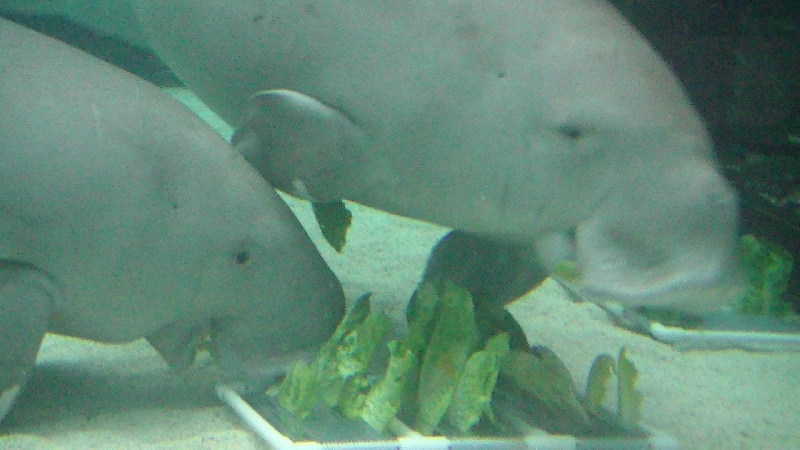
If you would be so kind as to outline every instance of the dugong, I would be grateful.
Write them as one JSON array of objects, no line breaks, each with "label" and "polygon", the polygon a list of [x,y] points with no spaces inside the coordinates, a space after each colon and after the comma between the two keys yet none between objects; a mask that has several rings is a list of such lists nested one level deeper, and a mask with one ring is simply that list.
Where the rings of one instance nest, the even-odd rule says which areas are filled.
[{"label": "dugong", "polygon": [[319,345],[328,337],[344,313],[344,297],[340,285],[286,204],[244,159],[194,114],[152,85],[66,45],[4,20],[0,20],[0,420],[7,413],[34,365],[40,341],[46,331],[109,343],[130,341],[145,336],[173,367],[182,368],[192,363],[197,345],[209,335],[213,355],[236,377],[255,375],[274,357],[290,355]]},{"label": "dugong", "polygon": [[708,132],[676,77],[646,41],[607,2],[596,0],[429,1],[330,0],[307,2],[285,0],[191,1],[131,0],[150,47],[213,109],[238,127],[234,145],[277,188],[321,202],[344,198],[394,213],[461,229],[469,239],[483,239],[521,249],[512,266],[533,271],[540,265],[551,271],[570,262],[561,279],[580,295],[592,300],[615,300],[627,305],[670,305],[698,312],[735,299],[742,286],[737,254],[738,210],[736,194],[717,169]]}]

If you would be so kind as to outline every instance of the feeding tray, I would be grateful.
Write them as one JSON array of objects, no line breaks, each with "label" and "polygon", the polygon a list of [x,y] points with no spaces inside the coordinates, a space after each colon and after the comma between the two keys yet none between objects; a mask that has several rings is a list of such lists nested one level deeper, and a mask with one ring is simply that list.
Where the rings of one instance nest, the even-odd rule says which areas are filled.
[{"label": "feeding tray", "polygon": [[[544,346],[530,347],[517,323],[506,311],[492,312],[487,305],[475,305],[468,291],[446,280],[424,283],[413,296],[407,311],[409,330],[406,336],[386,343],[388,362],[382,357],[373,358],[393,327],[390,319],[382,313],[370,310],[369,295],[361,296],[311,362],[299,362],[273,386],[242,396],[228,386],[218,386],[217,394],[273,449],[319,448],[344,449],[583,449],[678,449],[675,439],[640,424],[641,394],[635,387],[637,370],[621,348],[617,359],[605,354],[597,356],[590,372],[584,399],[576,389],[568,369],[555,354]],[[617,415],[603,409],[605,388],[613,372],[617,375]]]},{"label": "feeding tray", "polygon": [[800,322],[772,317],[743,315],[730,311],[723,310],[698,316],[696,326],[689,328],[681,326],[663,324],[656,320],[651,320],[633,311],[628,310],[617,304],[607,303],[603,307],[619,325],[636,332],[648,335],[661,342],[672,345],[681,350],[714,350],[730,348],[737,348],[749,351],[800,351]]},{"label": "feeding tray", "polygon": [[566,434],[552,434],[537,426],[532,420],[530,412],[522,410],[518,405],[530,403],[500,395],[493,402],[494,411],[504,431],[496,434],[487,434],[478,430],[467,435],[440,429],[441,434],[433,436],[423,436],[396,418],[385,433],[380,433],[359,419],[350,419],[327,408],[319,408],[303,421],[295,419],[266,394],[244,398],[228,386],[219,385],[216,393],[247,425],[251,430],[271,448],[278,450],[317,449],[380,450],[387,449],[443,450],[568,449],[631,449],[673,450],[679,448],[678,442],[670,436],[643,425],[633,432],[625,432],[609,422],[605,430],[595,431],[595,436],[582,436]]}]

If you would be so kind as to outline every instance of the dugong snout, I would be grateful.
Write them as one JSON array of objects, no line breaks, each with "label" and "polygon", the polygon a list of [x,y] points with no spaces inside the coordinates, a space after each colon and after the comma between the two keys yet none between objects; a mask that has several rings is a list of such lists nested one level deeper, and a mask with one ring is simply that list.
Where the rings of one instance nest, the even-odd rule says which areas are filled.
[{"label": "dugong snout", "polygon": [[700,158],[690,158],[638,187],[636,191],[609,199],[594,212],[590,219],[577,226],[575,234],[575,258],[580,268],[578,279],[562,280],[593,301],[609,300],[636,305],[670,305],[687,311],[700,312],[715,308],[740,298],[745,286],[745,279],[740,266],[738,235],[739,228],[738,199],[734,190],[710,161]]}]

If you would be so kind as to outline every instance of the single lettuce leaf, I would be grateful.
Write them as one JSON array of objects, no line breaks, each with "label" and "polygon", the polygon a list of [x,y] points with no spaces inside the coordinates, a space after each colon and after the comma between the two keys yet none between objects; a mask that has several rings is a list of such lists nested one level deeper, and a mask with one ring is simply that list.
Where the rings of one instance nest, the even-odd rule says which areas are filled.
[{"label": "single lettuce leaf", "polygon": [[320,350],[315,364],[320,395],[327,406],[335,406],[338,402],[340,393],[344,387],[346,378],[342,377],[339,371],[338,351],[346,336],[348,336],[360,326],[370,314],[370,304],[369,300],[370,294],[366,294],[359,299],[338,325],[330,339],[324,343]]},{"label": "single lettuce leaf", "polygon": [[435,326],[421,366],[417,392],[417,414],[415,424],[416,430],[423,434],[430,434],[438,425],[452,401],[453,395],[467,360],[473,351],[478,339],[472,300],[468,291],[448,281],[443,281],[439,295],[439,303]]},{"label": "single lettuce leaf", "polygon": [[627,358],[624,346],[619,353],[617,364],[618,394],[618,412],[622,425],[628,428],[636,428],[641,418],[641,407],[643,399],[643,395],[635,387],[638,376],[638,372],[633,363]]},{"label": "single lettuce leaf", "polygon": [[487,342],[484,349],[472,354],[467,361],[453,397],[453,401],[447,411],[447,421],[462,432],[466,432],[479,421],[484,412],[491,418],[493,417],[490,407],[493,392],[502,362],[508,353],[510,338],[509,334],[504,332],[491,337]]},{"label": "single lettuce leaf", "polygon": [[585,403],[588,411],[594,415],[601,411],[605,400],[608,383],[615,368],[615,362],[612,356],[605,354],[601,354],[596,357],[591,367],[587,382]]},{"label": "single lettuce leaf", "polygon": [[378,431],[384,431],[395,417],[404,399],[404,392],[408,376],[418,365],[418,360],[414,353],[402,346],[399,341],[393,341],[389,343],[390,357],[384,377],[373,386],[366,395],[360,415],[362,419]]},{"label": "single lettuce leaf", "polygon": [[330,407],[341,403],[340,397],[350,378],[364,375],[367,367],[382,339],[391,329],[391,320],[382,313],[369,313],[367,317],[343,338],[329,357],[317,359],[318,379],[322,400]]},{"label": "single lettuce leaf", "polygon": [[439,302],[439,294],[437,290],[438,283],[431,282],[421,285],[413,295],[406,310],[406,315],[409,329],[408,334],[402,343],[403,347],[411,351],[419,357],[423,355],[433,329],[432,325],[434,320]]},{"label": "single lettuce leaf", "polygon": [[390,319],[383,313],[370,313],[365,319],[343,338],[336,350],[337,369],[340,377],[346,379],[353,376],[361,374],[365,371],[374,353],[384,336],[391,330],[392,324]]},{"label": "single lettuce leaf", "polygon": [[577,397],[575,385],[568,370],[555,353],[545,347],[536,347],[530,351],[512,350],[505,359],[501,368],[500,376],[510,382],[511,385],[542,402],[548,408],[557,411],[563,411],[570,419],[580,423],[588,424],[589,420],[588,415]]},{"label": "single lettuce leaf", "polygon": [[346,243],[346,235],[352,221],[352,214],[341,200],[335,202],[313,202],[312,207],[314,214],[323,236],[338,253],[341,253]]},{"label": "single lettuce leaf", "polygon": [[305,419],[319,402],[319,392],[315,368],[309,366],[302,362],[298,362],[284,379],[282,383],[268,392],[268,394],[277,395],[278,401],[281,406],[300,420]]},{"label": "single lettuce leaf", "polygon": [[406,349],[416,356],[418,363],[411,369],[406,378],[406,386],[403,392],[403,410],[410,417],[416,416],[417,406],[416,400],[421,362],[425,356],[425,352],[434,327],[436,314],[439,301],[439,294],[438,290],[441,285],[440,281],[432,281],[423,284],[414,292],[406,309],[406,316],[408,324],[408,334],[401,342],[401,355]]},{"label": "single lettuce leaf", "polygon": [[748,233],[741,238],[743,264],[747,271],[749,285],[746,294],[738,303],[736,309],[743,314],[774,316],[781,317],[794,315],[791,304],[782,298],[787,288],[793,264],[792,254],[781,247],[766,240],[761,240]]}]

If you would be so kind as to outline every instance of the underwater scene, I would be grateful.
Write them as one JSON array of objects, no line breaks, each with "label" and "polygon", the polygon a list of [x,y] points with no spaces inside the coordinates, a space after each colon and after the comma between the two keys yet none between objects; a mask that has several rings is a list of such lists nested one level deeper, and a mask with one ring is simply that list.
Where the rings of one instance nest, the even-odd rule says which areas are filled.
[{"label": "underwater scene", "polygon": [[800,449],[800,5],[790,0],[510,0],[506,1],[242,0],[0,0],[0,449],[542,449]]}]

